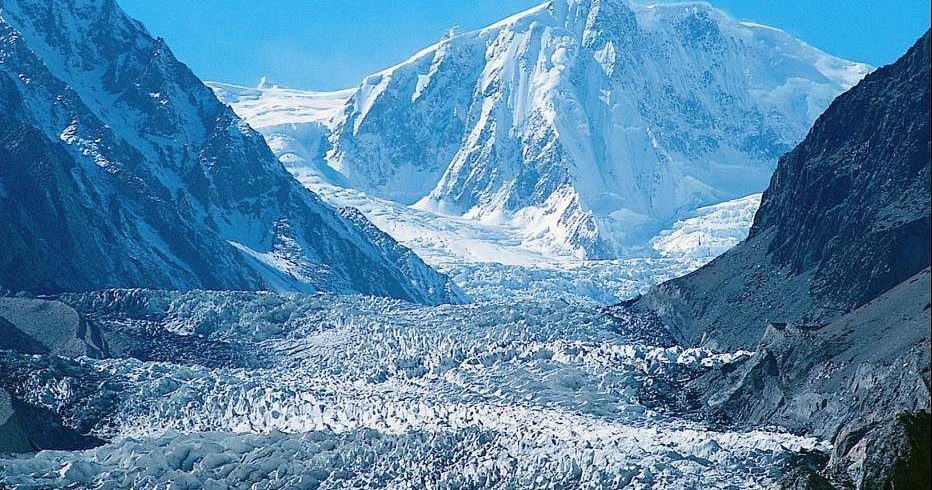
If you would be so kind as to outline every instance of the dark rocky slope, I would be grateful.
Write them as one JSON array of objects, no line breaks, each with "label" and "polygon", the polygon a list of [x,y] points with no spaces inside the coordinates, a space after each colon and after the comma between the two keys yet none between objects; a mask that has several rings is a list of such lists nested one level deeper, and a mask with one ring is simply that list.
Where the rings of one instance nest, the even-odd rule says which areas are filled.
[{"label": "dark rocky slope", "polygon": [[781,160],[755,220],[748,240],[697,272],[654,288],[640,303],[659,313],[681,342],[715,344],[728,349],[755,345],[769,322],[824,324],[861,305],[929,266],[930,225],[929,50],[927,33],[902,59],[867,76],[859,85],[839,97],[817,121],[805,140]]},{"label": "dark rocky slope", "polygon": [[186,66],[176,60],[164,42],[149,35],[139,23],[125,15],[112,0],[0,0],[0,247],[0,287],[43,293],[132,287],[323,291],[389,296],[432,305],[461,299],[451,282],[387,236],[358,220],[348,220],[294,180],[269,150],[263,138],[232,113]]},{"label": "dark rocky slope", "polygon": [[758,354],[733,371],[711,373],[677,387],[665,387],[658,397],[706,417],[749,425],[778,424],[794,430],[811,432],[835,442],[834,452],[819,481],[865,488],[927,488],[929,466],[921,462],[928,454],[930,391],[930,96],[930,36],[927,32],[900,60],[867,76],[860,84],[838,98],[818,120],[803,143],[781,159],[758,212],[749,239],[696,272],[653,288],[647,295],[616,308],[654,319],[681,343],[729,349],[756,349]]}]

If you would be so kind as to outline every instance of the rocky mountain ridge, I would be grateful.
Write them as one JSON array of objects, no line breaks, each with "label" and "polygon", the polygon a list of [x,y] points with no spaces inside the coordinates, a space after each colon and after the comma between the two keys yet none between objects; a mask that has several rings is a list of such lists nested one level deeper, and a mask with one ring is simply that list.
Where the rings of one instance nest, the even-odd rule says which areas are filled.
[{"label": "rocky mountain ridge", "polygon": [[0,6],[0,238],[6,249],[0,260],[0,284],[9,289],[43,293],[136,286],[182,289],[270,289],[286,291],[328,291],[382,295],[431,304],[463,300],[447,278],[426,266],[415,255],[357,217],[350,221],[292,179],[260,136],[218,100],[188,68],[176,60],[163,41],[149,35],[139,23],[126,16],[113,1],[64,1],[2,0]]},{"label": "rocky mountain ridge", "polygon": [[716,372],[674,388],[663,387],[661,398],[687,411],[698,410],[703,416],[751,425],[774,424],[832,439],[835,448],[819,474],[804,471],[797,483],[812,482],[859,488],[925,488],[929,486],[930,354],[930,220],[932,201],[930,194],[930,35],[928,31],[900,60],[873,73],[833,102],[800,145],[781,159],[747,240],[695,272],[655,287],[643,297],[615,307],[625,315],[652,319],[655,328],[668,330],[680,344],[727,349],[755,349],[755,356],[733,370]]}]

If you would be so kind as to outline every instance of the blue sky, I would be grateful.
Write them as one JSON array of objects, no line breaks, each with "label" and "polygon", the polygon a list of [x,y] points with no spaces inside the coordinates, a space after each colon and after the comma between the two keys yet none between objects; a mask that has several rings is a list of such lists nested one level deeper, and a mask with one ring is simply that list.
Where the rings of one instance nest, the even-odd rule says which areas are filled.
[{"label": "blue sky", "polygon": [[[467,29],[479,28],[537,4],[537,0],[127,0],[118,0],[125,10],[145,24],[152,33],[165,38],[176,55],[203,79],[254,85],[265,74],[285,85],[300,88],[326,90],[355,86],[364,76],[404,60],[420,49],[436,41],[451,25]],[[778,27],[831,54],[879,66],[896,60],[929,26],[929,0],[896,0],[888,3],[875,0],[713,0],[709,2],[737,18]]]}]

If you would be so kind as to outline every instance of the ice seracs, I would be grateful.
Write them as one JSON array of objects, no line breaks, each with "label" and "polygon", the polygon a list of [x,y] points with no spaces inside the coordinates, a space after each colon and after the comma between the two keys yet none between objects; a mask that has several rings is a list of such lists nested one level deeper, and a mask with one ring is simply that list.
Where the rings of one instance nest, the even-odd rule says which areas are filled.
[{"label": "ice seracs", "polygon": [[[370,485],[394,488],[419,488],[448,485],[481,488],[770,488],[796,451],[826,449],[820,440],[769,430],[723,431],[647,409],[640,401],[640,387],[654,380],[696,375],[747,359],[750,352],[721,353],[656,345],[665,341],[655,332],[616,331],[617,325],[599,309],[554,301],[423,307],[396,300],[346,296],[227,292],[169,292],[134,290],[72,295],[61,298],[92,317],[144,361],[132,358],[62,361],[32,370],[18,368],[39,358],[0,353],[0,377],[14,377],[17,396],[73,417],[112,442],[90,451],[44,451],[30,458],[0,459],[0,485],[160,488],[170,481],[210,487],[222,483],[231,488],[250,488],[258,481],[273,487],[341,488]],[[235,355],[209,355],[219,344]],[[137,335],[142,332],[161,335],[157,342]]]}]

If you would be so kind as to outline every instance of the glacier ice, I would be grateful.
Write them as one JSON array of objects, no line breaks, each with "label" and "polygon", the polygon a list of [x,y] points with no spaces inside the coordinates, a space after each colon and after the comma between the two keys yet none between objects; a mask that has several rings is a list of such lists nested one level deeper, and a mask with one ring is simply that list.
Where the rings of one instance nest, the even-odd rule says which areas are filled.
[{"label": "glacier ice", "polygon": [[722,431],[647,408],[638,402],[639,387],[651,378],[692,374],[749,357],[749,352],[722,353],[664,345],[664,339],[629,335],[599,309],[556,300],[522,304],[500,303],[422,307],[395,300],[350,296],[204,292],[179,293],[135,290],[75,295],[63,298],[113,333],[162,330],[193,341],[231,341],[254,355],[209,366],[200,361],[146,361],[130,358],[98,360],[79,358],[66,368],[55,363],[24,373],[18,397],[76,418],[110,443],[91,450],[74,452],[44,451],[28,457],[0,459],[0,484],[31,486],[78,486],[90,488],[161,488],[167,484],[237,488],[340,488],[362,485],[402,488],[536,488],[547,487],[608,488],[702,487],[765,488],[772,485],[794,450],[827,448],[822,441],[772,430]]}]

